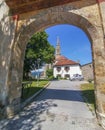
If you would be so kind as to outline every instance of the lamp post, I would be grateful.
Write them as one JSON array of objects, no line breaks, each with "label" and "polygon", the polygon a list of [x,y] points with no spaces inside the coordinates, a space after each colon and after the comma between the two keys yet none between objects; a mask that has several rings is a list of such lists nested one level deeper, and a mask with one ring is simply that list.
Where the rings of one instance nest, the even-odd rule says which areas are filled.
[{"label": "lamp post", "polygon": [[38,70],[37,81],[37,88],[39,85],[39,68],[40,60],[42,59],[38,58],[37,61],[38,66]]}]

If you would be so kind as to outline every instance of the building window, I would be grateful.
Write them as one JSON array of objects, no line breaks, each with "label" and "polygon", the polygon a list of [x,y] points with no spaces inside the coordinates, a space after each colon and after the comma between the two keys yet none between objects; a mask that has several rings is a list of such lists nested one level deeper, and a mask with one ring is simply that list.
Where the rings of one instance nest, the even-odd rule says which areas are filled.
[{"label": "building window", "polygon": [[64,68],[66,72],[68,72],[70,68],[67,66]]},{"label": "building window", "polygon": [[57,67],[57,71],[60,72],[61,71],[61,67]]},{"label": "building window", "polygon": [[69,74],[65,74],[65,78],[68,79],[70,78],[70,75]]}]

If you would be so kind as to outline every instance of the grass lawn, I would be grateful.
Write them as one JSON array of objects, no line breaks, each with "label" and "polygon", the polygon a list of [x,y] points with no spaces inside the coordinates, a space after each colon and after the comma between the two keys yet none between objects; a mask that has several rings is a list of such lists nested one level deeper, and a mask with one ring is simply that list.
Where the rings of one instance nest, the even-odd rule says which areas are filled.
[{"label": "grass lawn", "polygon": [[23,90],[22,94],[23,92],[22,97],[22,101],[23,101],[30,97],[40,90],[41,89],[46,85],[48,85],[46,84],[50,81],[45,80],[47,81],[39,81],[39,83],[36,81],[32,81],[32,82],[31,86],[30,84],[24,86]]},{"label": "grass lawn", "polygon": [[94,110],[95,108],[95,101],[94,88],[94,84],[92,83],[88,83],[86,84],[82,84],[81,87],[83,97],[85,98],[87,103],[91,105],[91,109]]}]

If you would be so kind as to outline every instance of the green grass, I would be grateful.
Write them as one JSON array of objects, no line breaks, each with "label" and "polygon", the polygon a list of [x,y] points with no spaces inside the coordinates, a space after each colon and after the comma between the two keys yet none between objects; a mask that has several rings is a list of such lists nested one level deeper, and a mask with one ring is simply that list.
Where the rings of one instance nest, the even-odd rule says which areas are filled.
[{"label": "green grass", "polygon": [[46,85],[47,85],[48,81],[39,81],[39,83],[36,81],[32,81],[32,82],[31,86],[30,84],[24,86],[22,94],[22,101],[23,101],[30,97],[40,90],[41,89]]},{"label": "green grass", "polygon": [[87,103],[90,104],[92,110],[96,109],[95,108],[95,101],[94,88],[94,84],[92,83],[88,83],[86,84],[82,84],[81,87],[83,97],[85,98]]}]

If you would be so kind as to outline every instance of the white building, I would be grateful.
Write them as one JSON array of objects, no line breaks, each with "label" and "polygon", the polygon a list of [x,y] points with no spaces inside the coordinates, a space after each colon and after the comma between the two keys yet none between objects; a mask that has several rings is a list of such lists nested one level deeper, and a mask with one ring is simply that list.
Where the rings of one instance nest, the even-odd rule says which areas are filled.
[{"label": "white building", "polygon": [[56,51],[55,58],[55,62],[53,68],[53,74],[55,78],[58,77],[65,78],[69,78],[73,76],[75,74],[77,74],[82,75],[82,71],[79,63],[68,59],[68,58],[65,57],[60,54],[60,42],[58,38],[57,40]]}]

